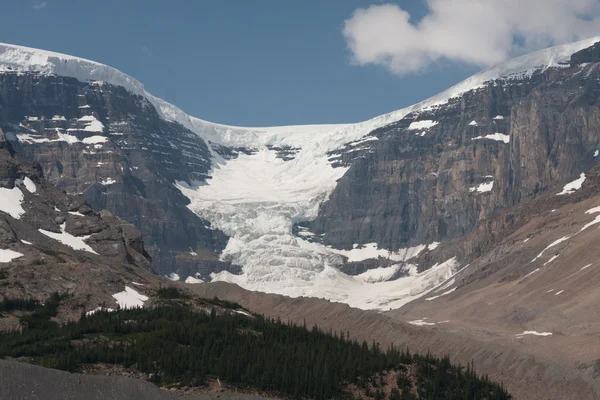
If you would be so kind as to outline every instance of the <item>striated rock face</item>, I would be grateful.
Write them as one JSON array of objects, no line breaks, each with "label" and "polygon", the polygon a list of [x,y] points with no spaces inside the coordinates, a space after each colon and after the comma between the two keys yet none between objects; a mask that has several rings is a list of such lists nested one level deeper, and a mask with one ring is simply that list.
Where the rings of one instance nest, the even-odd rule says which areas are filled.
[{"label": "striated rock face", "polygon": [[[218,260],[218,254],[228,239],[186,208],[189,201],[171,183],[178,181],[192,182],[204,180],[210,167],[210,152],[204,141],[179,124],[166,121],[144,97],[130,93],[122,87],[99,82],[83,83],[73,78],[26,73],[0,73],[0,127],[5,131],[15,150],[22,156],[38,162],[48,180],[71,194],[81,194],[96,211],[104,209],[136,226],[142,233],[144,242],[153,259],[153,269],[160,274],[176,272],[184,276],[199,272],[203,276],[225,269],[236,270],[228,264]],[[81,232],[90,231],[90,227],[76,227]]]},{"label": "striated rock face", "polygon": [[348,250],[355,243],[376,243],[391,249],[457,237],[469,233],[478,222],[495,216],[502,210],[575,179],[598,161],[596,150],[600,148],[600,110],[598,103],[600,92],[600,71],[597,56],[599,45],[573,55],[571,64],[510,79],[491,81],[481,88],[467,93],[443,106],[409,115],[402,120],[373,132],[380,139],[368,142],[370,148],[347,162],[344,154],[336,156],[339,162],[351,166],[328,200],[320,209],[318,218],[310,224],[310,230],[323,236],[323,243]]},{"label": "striated rock face", "polygon": [[69,318],[78,316],[81,311],[96,307],[100,303],[114,304],[112,296],[133,280],[144,281],[150,274],[151,259],[144,247],[140,231],[132,225],[114,216],[109,211],[94,212],[82,197],[70,195],[50,184],[43,177],[40,165],[27,162],[14,155],[11,145],[5,139],[5,134],[0,130],[0,284],[2,297],[31,297],[43,300],[55,292],[70,295],[68,302],[73,309],[64,310],[62,314]]}]

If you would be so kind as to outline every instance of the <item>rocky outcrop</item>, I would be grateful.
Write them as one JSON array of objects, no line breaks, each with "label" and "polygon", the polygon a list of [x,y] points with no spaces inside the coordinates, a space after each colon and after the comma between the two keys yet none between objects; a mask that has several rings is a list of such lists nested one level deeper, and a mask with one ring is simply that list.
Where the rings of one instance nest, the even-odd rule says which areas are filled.
[{"label": "rocky outcrop", "polygon": [[[136,226],[142,233],[144,242],[153,260],[153,269],[160,274],[178,272],[183,276],[198,274],[204,277],[216,271],[237,269],[218,260],[218,253],[226,244],[228,238],[186,208],[189,201],[172,184],[177,181],[195,182],[205,180],[210,166],[210,152],[205,142],[196,135],[179,124],[165,120],[144,97],[135,95],[121,87],[99,82],[81,82],[73,78],[29,73],[3,72],[0,76],[0,126],[6,133],[14,148],[21,156],[38,162],[49,181],[70,194],[80,194],[97,211],[104,209]],[[75,229],[92,232],[93,228],[81,226]]]},{"label": "rocky outcrop", "polygon": [[116,308],[112,294],[122,291],[124,286],[134,280],[145,281],[150,274],[151,259],[144,247],[140,231],[131,224],[121,220],[107,211],[96,212],[79,196],[70,195],[50,184],[44,179],[40,165],[27,162],[14,155],[11,145],[4,139],[4,133],[0,130],[0,284],[2,297],[30,297],[45,301],[54,292],[70,295],[66,302],[72,308],[61,311],[61,316],[66,319],[78,316],[81,311],[91,309],[104,302]]},{"label": "rocky outcrop", "polygon": [[323,243],[339,248],[351,249],[354,243],[375,243],[390,249],[459,237],[470,232],[478,222],[495,217],[501,211],[579,177],[598,161],[596,149],[600,149],[599,64],[594,61],[595,47],[573,55],[573,59],[586,61],[585,64],[552,68],[531,74],[496,80],[432,109],[409,115],[402,120],[373,132],[379,140],[369,141],[368,148],[360,152],[360,158],[354,153],[331,154],[341,163],[351,167],[339,182],[328,202],[322,205],[317,219],[310,224],[310,231],[323,235]]}]

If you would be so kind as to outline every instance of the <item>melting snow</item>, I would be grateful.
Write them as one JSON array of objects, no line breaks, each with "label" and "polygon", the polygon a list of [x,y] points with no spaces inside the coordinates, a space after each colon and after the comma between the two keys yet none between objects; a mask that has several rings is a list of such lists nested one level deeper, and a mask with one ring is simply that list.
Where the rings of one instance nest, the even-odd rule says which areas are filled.
[{"label": "melting snow", "polygon": [[11,189],[4,188],[0,188],[0,211],[4,212],[16,219],[20,219],[20,218],[25,212],[22,206],[23,198],[23,194],[21,190],[16,186]]},{"label": "melting snow", "polygon": [[585,173],[581,173],[580,178],[577,179],[569,183],[564,186],[562,191],[556,194],[559,195],[571,194],[573,193],[577,190],[581,188],[582,185],[586,179]]},{"label": "melting snow", "polygon": [[121,308],[126,309],[132,308],[143,307],[145,301],[149,299],[148,297],[139,293],[135,290],[129,286],[125,286],[125,290],[121,292],[111,295],[115,299]]},{"label": "melting snow", "polygon": [[66,232],[66,223],[64,223],[60,226],[62,233],[57,233],[49,231],[42,229],[38,229],[39,232],[72,248],[76,250],[81,250],[89,252],[94,254],[98,254],[85,242],[91,235],[84,236],[78,237],[72,235]]},{"label": "melting snow", "polygon": [[499,133],[495,133],[493,134],[489,134],[484,136],[480,136],[470,139],[472,140],[476,140],[487,139],[497,141],[501,141],[505,143],[509,143],[510,141],[510,136],[505,134]]},{"label": "melting snow", "polygon": [[20,257],[24,256],[24,254],[8,249],[0,249],[0,263],[6,263],[11,262],[11,261]]}]

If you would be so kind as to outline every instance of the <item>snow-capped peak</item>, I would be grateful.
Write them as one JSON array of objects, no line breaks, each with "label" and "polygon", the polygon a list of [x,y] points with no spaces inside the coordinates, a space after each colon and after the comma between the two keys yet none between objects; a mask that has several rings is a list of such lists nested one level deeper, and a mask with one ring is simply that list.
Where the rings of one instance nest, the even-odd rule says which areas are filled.
[{"label": "snow-capped peak", "polygon": [[277,145],[287,145],[296,147],[317,146],[320,152],[326,152],[336,149],[346,143],[359,139],[373,130],[404,118],[409,113],[428,109],[445,103],[450,99],[482,86],[487,82],[502,78],[520,77],[530,75],[536,71],[559,65],[568,61],[571,55],[600,41],[600,36],[572,43],[546,49],[513,59],[475,75],[439,94],[412,106],[379,116],[366,121],[352,124],[286,126],[270,127],[239,127],[213,123],[190,116],[177,107],[148,93],[139,81],[111,67],[92,61],[63,54],[0,43],[0,72],[9,70],[26,71],[72,77],[84,81],[102,81],[114,85],[122,86],[133,93],[146,97],[157,109],[165,119],[177,122],[194,131],[206,140],[227,145],[259,148],[268,144]]}]

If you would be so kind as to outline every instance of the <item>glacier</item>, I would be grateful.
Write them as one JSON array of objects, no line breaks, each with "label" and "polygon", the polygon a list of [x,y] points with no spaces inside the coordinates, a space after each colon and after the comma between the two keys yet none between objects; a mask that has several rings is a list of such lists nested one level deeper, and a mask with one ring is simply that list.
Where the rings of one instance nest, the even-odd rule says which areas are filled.
[{"label": "glacier", "polygon": [[[316,218],[319,207],[330,196],[338,181],[347,171],[346,167],[333,167],[327,154],[350,144],[357,144],[378,139],[368,134],[376,129],[422,111],[434,109],[465,93],[482,87],[490,81],[520,79],[541,70],[564,65],[572,54],[600,42],[600,36],[574,43],[543,50],[520,57],[481,72],[443,92],[417,104],[358,123],[346,124],[265,127],[237,127],[213,123],[188,115],[177,107],[148,93],[140,82],[109,66],[67,55],[0,43],[0,71],[29,72],[66,76],[98,84],[107,83],[120,86],[147,99],[164,119],[179,123],[197,134],[210,145],[251,148],[256,151],[226,160],[213,151],[212,169],[206,182],[172,182],[190,200],[189,209],[231,237],[220,258],[243,267],[243,273],[237,276],[224,271],[212,276],[213,281],[225,281],[237,284],[247,289],[293,296],[311,296],[342,302],[362,309],[380,309],[397,308],[432,291],[453,279],[460,266],[454,257],[421,273],[409,262],[422,252],[435,249],[437,242],[393,252],[380,248],[374,243],[348,250],[334,249],[306,239],[310,232],[297,236],[292,233],[294,224]],[[388,258],[395,264],[385,269],[376,270],[357,276],[346,275],[335,268],[343,263],[343,257],[356,261],[376,257]],[[293,159],[286,161],[279,159],[273,147],[289,146],[298,150]],[[411,124],[414,129],[427,129],[434,125],[436,121],[422,121]],[[386,280],[400,270],[405,277],[392,281]],[[508,143],[507,138],[492,138]]]}]

